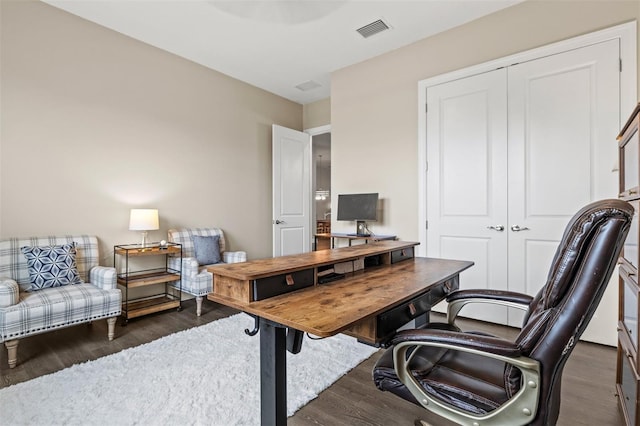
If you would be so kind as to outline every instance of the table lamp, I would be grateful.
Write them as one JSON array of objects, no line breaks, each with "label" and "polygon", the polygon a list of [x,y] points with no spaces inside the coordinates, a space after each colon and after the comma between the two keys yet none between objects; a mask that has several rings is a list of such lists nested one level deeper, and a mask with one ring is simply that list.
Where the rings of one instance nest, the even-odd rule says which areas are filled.
[{"label": "table lamp", "polygon": [[145,248],[146,244],[147,231],[159,229],[158,209],[131,209],[130,214],[129,230],[136,231],[141,231],[142,235],[141,248]]}]

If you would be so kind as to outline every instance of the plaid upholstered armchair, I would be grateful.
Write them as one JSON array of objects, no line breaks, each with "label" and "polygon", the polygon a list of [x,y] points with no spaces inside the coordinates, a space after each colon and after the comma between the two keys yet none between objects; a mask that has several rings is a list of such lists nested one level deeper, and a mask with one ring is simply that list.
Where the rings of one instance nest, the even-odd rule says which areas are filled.
[{"label": "plaid upholstered armchair", "polygon": [[116,320],[121,313],[121,293],[116,284],[116,270],[112,267],[99,266],[98,240],[95,236],[82,235],[78,236],[61,236],[35,237],[22,239],[14,238],[0,240],[0,342],[4,342],[8,352],[9,367],[14,368],[17,362],[17,350],[19,339],[34,335],[100,319],[108,319],[108,340],[113,340]]},{"label": "plaid upholstered armchair", "polygon": [[217,264],[243,262],[248,259],[245,251],[226,251],[226,243],[223,231],[218,228],[184,228],[179,230],[173,229],[168,230],[168,241],[182,244],[182,258],[173,257],[169,259],[169,267],[180,270],[180,262],[182,262],[182,274],[181,291],[196,296],[197,316],[201,315],[202,302],[205,295],[213,291],[213,275],[207,271],[206,267]]}]

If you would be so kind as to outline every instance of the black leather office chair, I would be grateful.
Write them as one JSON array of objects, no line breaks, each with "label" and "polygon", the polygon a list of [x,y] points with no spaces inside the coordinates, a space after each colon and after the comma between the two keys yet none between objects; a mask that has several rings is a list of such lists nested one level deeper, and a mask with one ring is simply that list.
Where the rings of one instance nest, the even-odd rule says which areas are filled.
[{"label": "black leather office chair", "polygon": [[[546,284],[535,297],[510,292],[461,290],[448,296],[448,324],[433,323],[426,328],[399,332],[392,340],[392,345],[377,362],[373,372],[374,381],[379,389],[391,392],[456,423],[471,425],[552,425],[556,423],[560,410],[561,380],[564,365],[595,311],[612,274],[629,228],[633,213],[632,205],[620,200],[604,200],[589,204],[577,213],[568,224],[553,260]],[[514,342],[480,333],[463,332],[453,324],[461,307],[470,302],[486,302],[525,307],[526,313],[522,328]]]}]

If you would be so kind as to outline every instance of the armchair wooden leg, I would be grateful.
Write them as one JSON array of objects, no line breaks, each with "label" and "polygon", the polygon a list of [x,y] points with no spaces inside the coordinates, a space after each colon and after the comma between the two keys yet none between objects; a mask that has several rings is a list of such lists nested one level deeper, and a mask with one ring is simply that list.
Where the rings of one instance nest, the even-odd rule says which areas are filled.
[{"label": "armchair wooden leg", "polygon": [[197,316],[201,316],[201,312],[202,304],[204,297],[202,296],[197,296],[196,298],[197,312],[196,310]]},{"label": "armchair wooden leg", "polygon": [[12,340],[10,341],[6,341],[5,344],[6,347],[8,352],[8,363],[10,368],[14,368],[16,366],[17,362],[17,349],[19,341],[20,340]]},{"label": "armchair wooden leg", "polygon": [[108,338],[110,341],[114,339],[115,331],[115,324],[116,326],[117,317],[112,317],[107,319],[108,327]]}]

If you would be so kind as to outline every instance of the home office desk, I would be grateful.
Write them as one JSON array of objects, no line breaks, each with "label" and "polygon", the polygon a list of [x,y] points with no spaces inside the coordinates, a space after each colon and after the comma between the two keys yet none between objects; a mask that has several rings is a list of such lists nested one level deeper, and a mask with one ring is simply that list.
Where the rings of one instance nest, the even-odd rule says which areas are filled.
[{"label": "home office desk", "polygon": [[[212,267],[208,269],[214,276],[214,292],[208,295],[208,299],[240,310],[257,317],[260,335],[261,407],[261,425],[286,425],[286,350],[296,354],[300,351],[304,331],[323,338],[342,333],[356,337],[361,341],[374,345],[381,345],[402,325],[412,319],[422,317],[427,321],[431,306],[441,300],[450,292],[458,288],[459,273],[472,266],[474,262],[413,257],[413,247],[418,244],[398,241],[382,241],[369,244],[342,248]],[[317,284],[317,270],[339,262],[352,261],[371,256],[379,256],[382,264],[349,274],[343,279],[325,284]],[[291,287],[294,291],[275,295],[261,287]]]}]

